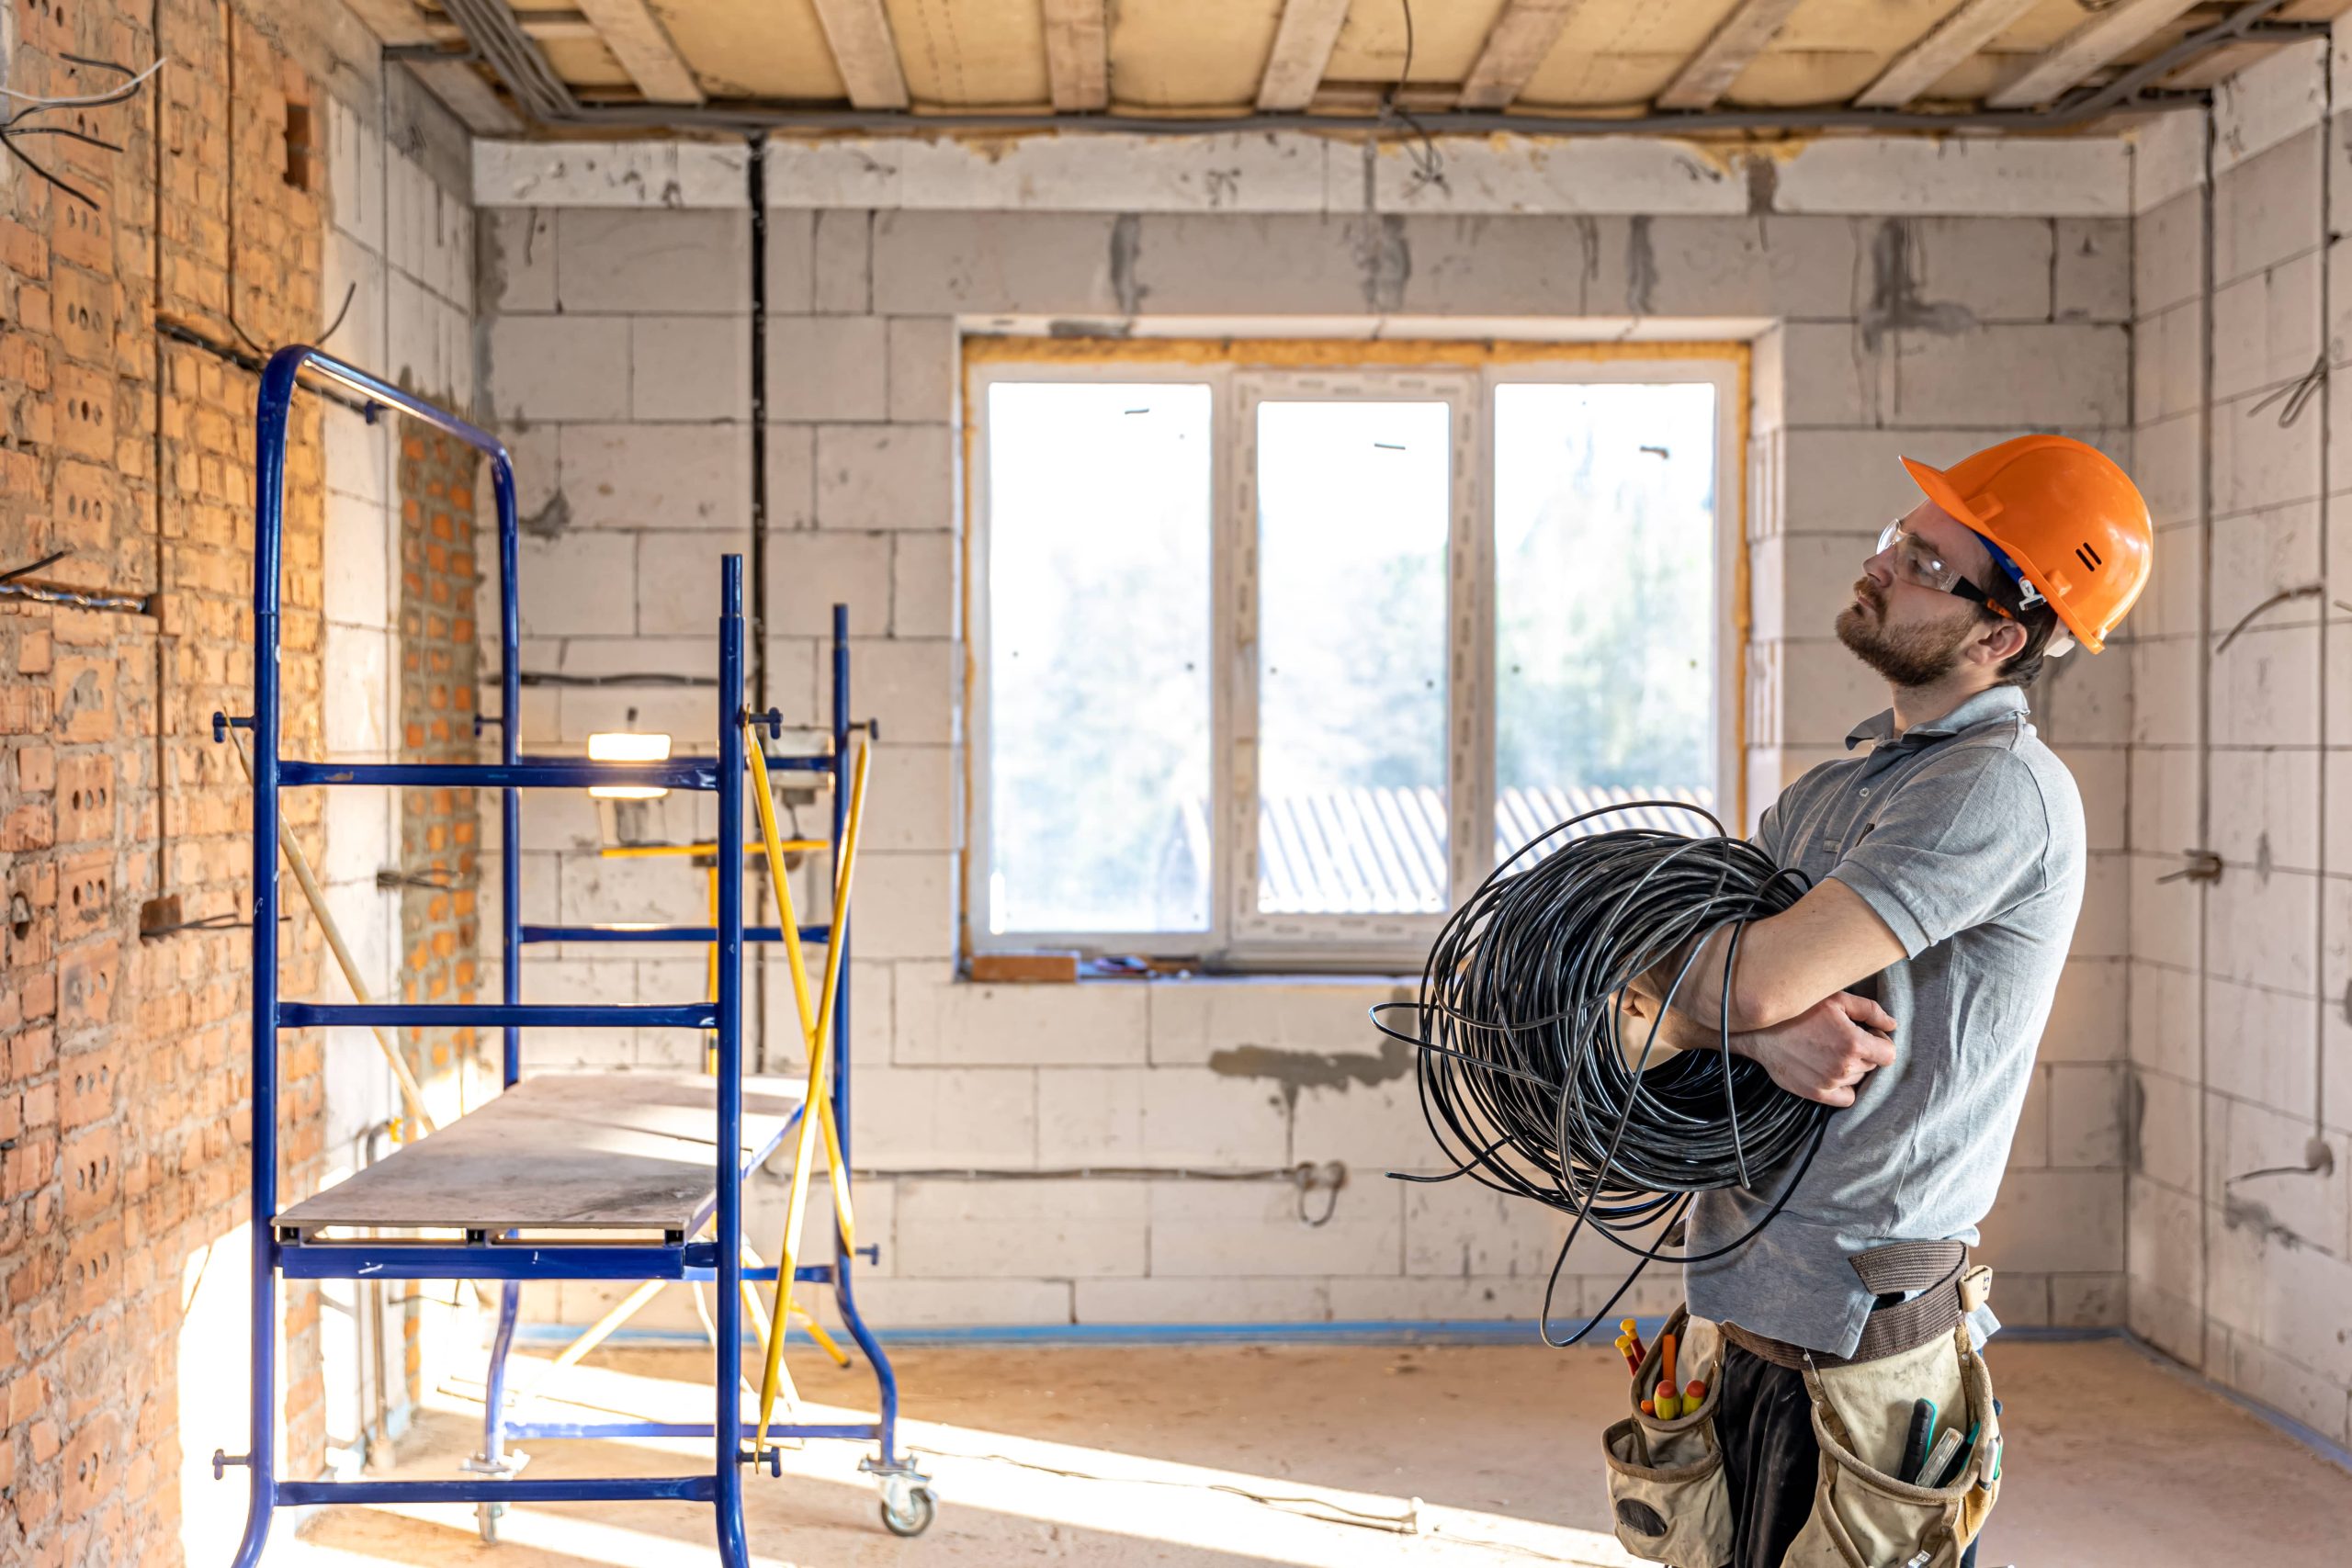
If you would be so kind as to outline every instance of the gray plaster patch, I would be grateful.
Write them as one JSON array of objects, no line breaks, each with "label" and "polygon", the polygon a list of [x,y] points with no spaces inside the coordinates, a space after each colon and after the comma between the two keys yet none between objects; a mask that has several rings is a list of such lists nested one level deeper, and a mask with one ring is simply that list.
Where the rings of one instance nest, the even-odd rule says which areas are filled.
[{"label": "gray plaster patch", "polygon": [[1414,1049],[1408,1042],[1386,1040],[1378,1054],[1299,1052],[1250,1043],[1214,1052],[1207,1060],[1210,1070],[1223,1077],[1272,1079],[1279,1086],[1285,1109],[1295,1111],[1298,1094],[1303,1089],[1329,1089],[1345,1091],[1356,1086],[1370,1087],[1401,1078],[1414,1069]]}]

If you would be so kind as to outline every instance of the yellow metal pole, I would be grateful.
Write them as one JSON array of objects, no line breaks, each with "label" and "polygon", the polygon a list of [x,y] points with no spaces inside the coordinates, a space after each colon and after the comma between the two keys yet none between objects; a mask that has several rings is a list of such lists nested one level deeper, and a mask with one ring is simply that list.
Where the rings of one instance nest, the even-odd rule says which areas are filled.
[{"label": "yellow metal pole", "polygon": [[[814,1038],[817,1027],[806,976],[805,952],[800,941],[797,912],[784,863],[764,757],[758,745],[755,728],[746,723],[747,743],[757,816],[767,849],[772,888],[786,953],[796,1006],[806,1050]],[[845,1247],[854,1246],[854,1223],[849,1175],[842,1157],[831,1097],[817,1096],[814,1101],[828,1154],[830,1177],[836,1214]],[[804,1103],[803,1116],[809,1114],[809,1103]]]},{"label": "yellow metal pole", "polygon": [[[718,848],[714,842],[686,844],[624,845],[603,846],[599,852],[601,858],[622,859],[643,858],[669,858],[716,855]],[[811,853],[823,852],[831,847],[825,840],[782,840],[780,847],[786,852]],[[746,843],[741,852],[746,854],[761,853],[764,847],[761,842]]]},{"label": "yellow metal pole", "polygon": [[[853,772],[851,793],[836,876],[825,982],[810,1043],[807,1095],[797,1141],[785,1236],[778,1261],[775,1316],[785,1317],[785,1301],[799,1250],[806,1204],[802,1199],[808,1179],[815,1138],[807,1104],[826,1104],[827,1055],[842,966],[842,934],[847,922],[872,746],[861,743]],[[765,1449],[780,1365],[783,1335],[772,1336],[761,1393],[762,1416],[755,1435],[755,1455]]]}]

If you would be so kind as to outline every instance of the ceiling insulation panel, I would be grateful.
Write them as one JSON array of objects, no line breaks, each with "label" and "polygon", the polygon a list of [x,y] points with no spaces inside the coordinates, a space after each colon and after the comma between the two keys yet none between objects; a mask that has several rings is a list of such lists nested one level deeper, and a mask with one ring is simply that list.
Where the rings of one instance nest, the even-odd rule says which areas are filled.
[{"label": "ceiling insulation panel", "polygon": [[1193,107],[1231,112],[1254,103],[1280,21],[1281,0],[1122,0],[1114,6],[1108,42],[1111,95],[1114,104],[1154,110]]},{"label": "ceiling insulation panel", "polygon": [[1766,55],[1782,52],[1805,53],[1825,51],[1875,54],[1887,61],[1922,39],[1961,6],[1964,0],[1803,0],[1764,51]]},{"label": "ceiling insulation panel", "polygon": [[626,88],[634,96],[635,81],[599,38],[566,38],[538,39],[539,49],[558,75],[572,87],[600,96]]},{"label": "ceiling insulation panel", "polygon": [[1036,0],[883,0],[910,94],[918,105],[969,108],[1049,107],[1051,98],[1042,9]]},{"label": "ceiling insulation panel", "polygon": [[716,99],[768,99],[790,102],[837,103],[846,98],[846,90],[810,0],[650,0],[651,7],[707,94]]},{"label": "ceiling insulation panel", "polygon": [[1562,106],[1645,101],[1670,82],[1737,4],[1739,0],[1593,0],[1573,13],[1554,46],[1522,89],[1521,100],[1532,105]]},{"label": "ceiling insulation panel", "polygon": [[[1412,82],[1458,85],[1469,76],[1505,0],[1412,0]],[[1353,0],[1326,70],[1327,82],[1399,83],[1406,53],[1405,0]],[[1595,0],[1613,8],[1626,0]]]},{"label": "ceiling insulation panel", "polygon": [[1879,50],[1771,50],[1758,57],[1738,75],[1722,101],[1727,107],[1795,107],[1846,101],[1857,96],[1882,73],[1893,51]]}]

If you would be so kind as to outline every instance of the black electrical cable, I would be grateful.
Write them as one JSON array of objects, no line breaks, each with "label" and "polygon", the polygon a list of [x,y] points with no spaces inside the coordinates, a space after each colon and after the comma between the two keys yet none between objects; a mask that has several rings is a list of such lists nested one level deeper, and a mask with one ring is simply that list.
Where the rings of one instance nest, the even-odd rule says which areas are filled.
[{"label": "black electrical cable", "polygon": [[[1713,815],[1685,803],[1649,800],[1589,811],[1551,829],[1497,868],[1446,922],[1426,963],[1417,1000],[1374,1007],[1374,1026],[1416,1046],[1423,1115],[1453,1168],[1443,1176],[1391,1175],[1425,1183],[1462,1178],[1574,1215],[1547,1284],[1538,1329],[1547,1346],[1577,1344],[1654,1261],[1701,1262],[1736,1251],[1781,1213],[1818,1151],[1830,1109],[1783,1091],[1759,1064],[1734,1053],[1726,1021],[1713,1051],[1683,1051],[1652,1066],[1662,1008],[1633,1052],[1623,1021],[1634,981],[1683,953],[1665,998],[1672,1004],[1707,933],[1730,926],[1721,999],[1725,1019],[1744,927],[1793,906],[1808,885],[1753,845],[1726,836]],[[1744,1236],[1709,1252],[1675,1255],[1625,1238],[1657,1224],[1670,1237],[1699,1192],[1754,1182],[1796,1161],[1770,1208]],[[1553,1298],[1568,1252],[1588,1225],[1637,1259],[1623,1283],[1573,1337],[1556,1341],[1550,1334]],[[1713,832],[1698,838],[1650,828],[1577,831],[1597,817],[1660,807],[1702,818]],[[1380,1015],[1406,1009],[1414,1013],[1415,1032],[1392,1029]]]}]

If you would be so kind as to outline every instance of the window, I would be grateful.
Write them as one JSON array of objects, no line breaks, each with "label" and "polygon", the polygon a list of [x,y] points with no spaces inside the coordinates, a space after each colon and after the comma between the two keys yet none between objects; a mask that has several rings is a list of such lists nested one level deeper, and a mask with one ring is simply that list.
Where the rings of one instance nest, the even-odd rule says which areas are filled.
[{"label": "window", "polygon": [[1023,364],[994,353],[975,368],[973,498],[974,795],[968,940],[976,950],[1053,946],[1288,967],[1417,964],[1445,913],[1497,863],[1558,822],[1604,804],[1663,797],[1713,807],[1732,773],[1730,592],[1737,520],[1717,493],[1733,463],[1737,366],[1727,359],[1610,359],[1338,371],[1262,370],[1140,348],[1133,363]]}]

